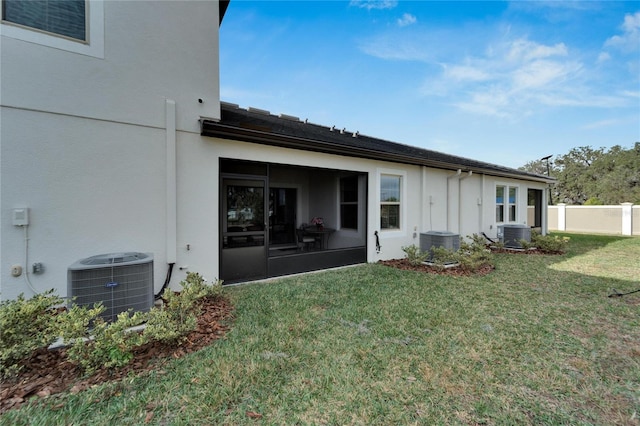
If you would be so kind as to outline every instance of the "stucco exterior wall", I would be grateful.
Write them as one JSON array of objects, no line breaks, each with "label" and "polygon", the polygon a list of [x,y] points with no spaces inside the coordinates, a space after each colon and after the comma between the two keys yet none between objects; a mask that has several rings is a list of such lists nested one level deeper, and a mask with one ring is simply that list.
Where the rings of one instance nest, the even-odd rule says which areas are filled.
[{"label": "stucco exterior wall", "polygon": [[[177,2],[155,1],[133,2],[90,2],[91,36],[89,46],[5,24],[0,25],[0,61],[2,65],[0,86],[0,300],[15,298],[19,294],[32,295],[25,274],[13,278],[10,267],[18,264],[27,272],[35,261],[44,264],[44,272],[27,276],[37,292],[53,288],[62,296],[66,295],[67,267],[79,259],[102,253],[136,251],[153,253],[156,292],[162,285],[167,269],[167,203],[172,203],[166,179],[170,162],[184,160],[186,147],[197,147],[201,141],[198,118],[202,116],[217,118],[220,114],[218,66],[218,2],[187,1]],[[200,182],[180,173],[192,166],[186,164],[178,173],[178,184],[192,183],[183,198],[190,203],[197,196],[196,208],[218,199],[208,197],[212,180],[198,193]],[[25,242],[25,228],[12,225],[13,208],[30,208],[30,221]],[[177,160],[167,150],[167,140],[177,141]],[[167,100],[176,105],[174,115],[167,114]],[[188,225],[180,230],[186,238],[192,230]],[[94,25],[97,11],[102,25]],[[191,208],[182,213],[189,220]],[[26,260],[26,242],[29,248]]]},{"label": "stucco exterior wall", "polygon": [[[177,114],[177,129],[199,133],[198,116],[219,117],[218,2],[192,0],[180,1],[152,1],[115,1],[91,2],[89,11],[103,6],[104,31],[94,38],[103,37],[104,51],[102,58],[46,46],[47,39],[58,39],[54,36],[39,33],[42,44],[17,39],[5,35],[8,24],[2,24],[2,102],[3,106],[76,116],[96,118],[101,120],[164,128],[164,99],[174,99],[179,106]],[[31,34],[36,31],[22,30]]]},{"label": "stucco exterior wall", "polygon": [[577,232],[599,234],[603,234],[640,235],[640,206],[634,206],[630,203],[623,203],[619,205],[597,206],[580,206],[560,204],[555,206],[548,206],[549,226],[549,230],[556,230],[570,232]]},{"label": "stucco exterior wall", "polygon": [[[401,247],[413,244],[419,245],[419,234],[430,230],[455,232],[465,236],[482,232],[495,237],[497,233],[497,224],[495,220],[495,186],[507,184],[518,187],[518,223],[527,224],[527,188],[545,190],[544,184],[474,174],[458,182],[455,171],[423,167],[281,148],[257,144],[211,138],[203,138],[202,152],[190,151],[193,156],[189,162],[194,170],[207,171],[196,180],[214,182],[219,158],[230,158],[279,164],[355,171],[366,173],[368,177],[367,235],[368,243],[367,261],[372,262],[379,260],[405,257]],[[402,179],[401,229],[396,230],[380,230],[380,208],[379,199],[381,174],[400,175]],[[314,215],[314,206],[323,204],[331,200],[314,200],[312,189],[308,199],[301,200],[304,206],[300,214],[305,217]],[[375,230],[379,233],[382,249],[379,254],[375,250]],[[194,167],[197,162],[211,155],[215,157],[207,160],[208,166]],[[297,181],[303,190],[310,189],[307,182]],[[207,213],[194,222],[201,223],[211,214]],[[217,208],[208,205],[208,209],[217,217]],[[214,241],[218,239],[217,229],[212,225],[211,232],[215,232]],[[330,223],[332,217],[325,217]],[[189,260],[186,264],[195,264]]]},{"label": "stucco exterior wall", "polygon": [[556,206],[548,206],[547,208],[548,224],[548,229],[551,230],[559,230],[558,215],[558,207]]},{"label": "stucco exterior wall", "polygon": [[[62,296],[66,293],[66,268],[79,259],[103,253],[130,251],[155,252],[155,276],[162,278],[165,271],[158,269],[164,262],[165,195],[164,176],[164,132],[159,129],[124,125],[69,116],[7,109],[3,111],[2,122],[3,153],[1,158],[2,178],[2,265],[0,272],[2,299],[15,297],[20,293],[31,294],[24,276],[14,277],[10,275],[11,265],[20,265],[27,269],[33,262],[42,262],[45,272],[28,276],[34,288],[40,292],[55,287]],[[12,225],[12,208],[27,207],[31,210],[28,231],[29,259],[25,264],[25,229]]]},{"label": "stucco exterior wall", "polygon": [[591,232],[597,227],[598,232],[613,234],[620,233],[622,228],[622,218],[619,207],[597,206],[589,206],[585,208],[578,209],[573,206],[567,206],[566,211],[566,221],[571,224],[571,230],[579,232]]},{"label": "stucco exterior wall", "polygon": [[[44,34],[28,32],[30,39],[1,25],[0,130],[0,300],[11,299],[22,293],[32,295],[25,275],[11,276],[12,265],[20,265],[27,271],[35,261],[43,264],[44,272],[27,276],[36,292],[54,288],[60,296],[67,296],[67,268],[79,259],[103,253],[134,251],[154,253],[155,292],[164,282],[169,262],[176,264],[171,282],[173,289],[189,270],[198,272],[210,280],[219,277],[220,158],[226,158],[366,173],[368,202],[359,213],[366,216],[367,261],[404,257],[403,246],[418,244],[420,231],[448,230],[465,235],[482,232],[495,236],[495,185],[502,184],[518,186],[518,223],[526,223],[527,185],[544,189],[543,184],[430,168],[204,137],[200,136],[199,117],[220,118],[218,63],[218,3],[190,0],[185,1],[91,2],[92,23],[98,10],[104,27],[92,26],[92,47],[74,49]],[[318,188],[314,198],[313,182],[301,178],[293,182],[278,181],[274,183],[299,187],[299,221],[321,213],[328,221],[338,221],[337,179],[322,181],[333,188]],[[380,178],[384,173],[402,176],[401,229],[380,230]],[[12,211],[17,208],[30,208],[29,227],[13,226]],[[382,251],[376,251],[374,234],[378,230]],[[363,236],[342,234],[344,245],[348,239]]]}]

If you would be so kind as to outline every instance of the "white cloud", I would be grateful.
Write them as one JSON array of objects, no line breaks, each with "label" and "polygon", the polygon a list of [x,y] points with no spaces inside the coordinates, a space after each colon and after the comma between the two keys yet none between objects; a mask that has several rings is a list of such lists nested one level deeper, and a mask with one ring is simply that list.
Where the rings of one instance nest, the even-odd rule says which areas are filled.
[{"label": "white cloud", "polygon": [[479,90],[472,93],[469,98],[454,103],[452,104],[463,111],[476,114],[506,118],[511,115],[507,111],[510,103],[511,103],[509,94],[503,89],[495,86],[484,90]]},{"label": "white cloud", "polygon": [[619,49],[623,51],[636,51],[640,49],[640,12],[636,12],[635,14],[626,14],[621,28],[624,34],[613,36],[606,40],[605,47],[611,47]]},{"label": "white cloud", "polygon": [[397,22],[400,27],[403,27],[414,24],[417,22],[417,18],[414,16],[408,13],[404,13],[401,18],[398,19]]},{"label": "white cloud", "polygon": [[417,37],[408,39],[404,36],[396,34],[385,34],[375,38],[363,41],[360,43],[359,47],[365,54],[385,60],[393,60],[412,61],[429,62],[435,60],[433,52],[424,47],[429,42],[421,43],[416,42]]},{"label": "white cloud", "polygon": [[607,52],[601,52],[598,57],[597,62],[598,63],[603,63],[608,61],[611,60],[611,55]]},{"label": "white cloud", "polygon": [[616,119],[609,119],[607,120],[602,120],[594,122],[588,124],[583,126],[582,128],[586,130],[590,130],[599,128],[608,127],[614,126],[619,124],[622,123],[622,120]]},{"label": "white cloud", "polygon": [[524,39],[518,39],[513,42],[506,58],[510,60],[520,61],[525,60],[523,61],[545,58],[555,56],[567,56],[568,52],[567,48],[562,42],[552,46],[546,46]]},{"label": "white cloud", "polygon": [[[525,37],[510,37],[511,31],[499,31],[499,26],[494,34],[485,31],[481,36],[468,37],[473,31],[454,31],[449,28],[422,28],[414,26],[409,34],[398,31],[389,31],[360,43],[360,49],[367,54],[386,60],[424,62],[427,66],[423,85],[419,89],[419,94],[425,97],[439,97],[455,108],[476,114],[492,116],[515,120],[556,107],[604,108],[629,106],[633,100],[610,87],[624,84],[624,79],[619,81],[603,76],[602,69],[590,69],[584,59],[589,56],[589,52],[581,51],[565,42],[544,43]],[[640,13],[626,16],[624,27],[627,35],[640,30],[636,18],[640,19]],[[600,64],[612,60],[610,51],[595,52]]]},{"label": "white cloud", "polygon": [[477,82],[490,80],[491,76],[486,71],[481,69],[477,67],[466,65],[455,65],[451,66],[443,65],[444,70],[444,74],[446,78],[458,81],[473,81]]},{"label": "white cloud", "polygon": [[636,91],[624,90],[626,91],[622,91],[621,94],[623,96],[635,98],[639,98],[640,100],[640,91]]},{"label": "white cloud", "polygon": [[532,62],[523,64],[512,72],[512,86],[514,90],[541,89],[553,86],[566,80],[572,76],[576,76],[580,72],[581,65],[577,63],[552,61],[548,60],[537,60]]},{"label": "white cloud", "polygon": [[475,57],[467,57],[462,61],[442,64],[442,72],[437,76],[428,78],[421,92],[424,96],[438,96],[449,99],[451,104],[461,110],[472,113],[516,120],[551,106],[607,107],[628,105],[630,99],[619,94],[598,95],[594,92],[588,71],[582,62],[571,55],[566,45],[562,43],[547,45],[538,43],[525,39],[516,39],[503,42],[486,49],[486,54]]},{"label": "white cloud", "polygon": [[396,7],[399,1],[395,0],[351,0],[350,5],[356,7],[363,8],[368,10],[377,9],[391,9]]}]

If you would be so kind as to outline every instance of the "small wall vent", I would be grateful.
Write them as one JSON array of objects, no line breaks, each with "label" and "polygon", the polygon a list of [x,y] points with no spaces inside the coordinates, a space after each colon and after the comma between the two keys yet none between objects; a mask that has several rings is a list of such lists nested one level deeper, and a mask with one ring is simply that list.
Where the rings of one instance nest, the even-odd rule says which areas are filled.
[{"label": "small wall vent", "polygon": [[503,242],[505,247],[509,248],[522,249],[523,247],[519,240],[531,241],[531,229],[528,225],[514,224],[506,224],[502,226],[502,237],[501,241]]},{"label": "small wall vent", "polygon": [[[420,251],[425,252],[430,252],[433,247],[437,248],[440,247],[450,250],[455,251],[459,250],[460,246],[460,239],[459,234],[446,231],[428,231],[420,234]],[[427,260],[432,260],[431,254]]]},{"label": "small wall vent", "polygon": [[106,308],[101,317],[106,321],[113,321],[119,313],[129,310],[136,311],[148,311],[153,305],[154,300],[153,289],[153,255],[148,253],[126,252],[96,255],[76,262],[68,268],[68,294],[72,299],[69,304],[88,306],[101,302]]}]

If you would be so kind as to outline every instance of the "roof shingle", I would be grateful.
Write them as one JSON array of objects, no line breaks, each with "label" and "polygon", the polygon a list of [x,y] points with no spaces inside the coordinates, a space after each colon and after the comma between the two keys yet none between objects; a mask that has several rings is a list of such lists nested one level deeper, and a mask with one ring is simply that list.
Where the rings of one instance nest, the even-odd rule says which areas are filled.
[{"label": "roof shingle", "polygon": [[553,178],[480,161],[363,135],[358,132],[313,124],[293,116],[284,115],[276,116],[264,110],[252,108],[243,109],[234,104],[221,102],[221,121],[202,119],[202,135],[313,151],[397,162],[406,164],[421,165],[451,170],[459,169],[503,177],[509,177],[541,182],[554,182]]}]

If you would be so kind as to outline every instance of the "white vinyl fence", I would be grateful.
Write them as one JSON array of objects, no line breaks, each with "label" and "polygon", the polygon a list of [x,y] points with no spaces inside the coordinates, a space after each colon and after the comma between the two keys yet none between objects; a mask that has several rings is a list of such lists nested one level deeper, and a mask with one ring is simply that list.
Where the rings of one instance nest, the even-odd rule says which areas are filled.
[{"label": "white vinyl fence", "polygon": [[604,234],[614,234],[631,236],[634,235],[640,235],[640,205],[633,206],[633,203],[623,203],[619,205],[595,206],[578,206],[562,204],[548,206],[548,231],[555,231],[578,232]]}]

